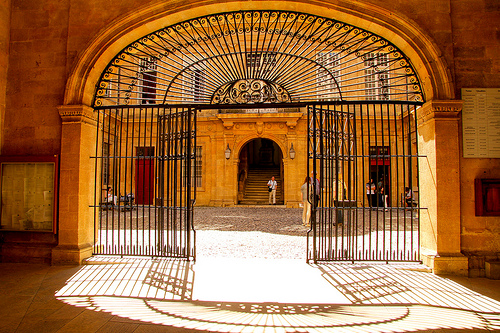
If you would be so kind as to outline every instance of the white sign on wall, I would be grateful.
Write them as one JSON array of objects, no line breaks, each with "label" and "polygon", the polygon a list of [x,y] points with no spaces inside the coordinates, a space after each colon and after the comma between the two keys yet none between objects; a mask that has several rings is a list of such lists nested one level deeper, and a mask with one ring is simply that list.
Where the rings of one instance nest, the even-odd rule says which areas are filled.
[{"label": "white sign on wall", "polygon": [[500,158],[500,89],[496,88],[478,89],[480,88],[462,88],[462,98],[463,102],[462,117],[463,143],[463,158]]}]

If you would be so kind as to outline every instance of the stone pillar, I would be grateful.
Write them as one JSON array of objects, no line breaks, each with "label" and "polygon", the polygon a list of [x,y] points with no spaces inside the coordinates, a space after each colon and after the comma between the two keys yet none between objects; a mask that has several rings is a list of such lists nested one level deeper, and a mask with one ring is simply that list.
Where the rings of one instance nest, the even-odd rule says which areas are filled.
[{"label": "stone pillar", "polygon": [[82,260],[92,255],[92,248],[94,240],[94,225],[93,210],[90,206],[93,201],[95,183],[94,160],[90,158],[95,151],[96,125],[93,108],[83,105],[66,105],[58,107],[62,122],[60,173],[58,245],[52,252],[52,264],[80,264]]},{"label": "stone pillar", "polygon": [[468,259],[461,254],[461,215],[460,192],[460,155],[459,116],[462,109],[462,101],[456,100],[443,101],[431,101],[425,104],[418,111],[418,139],[419,155],[426,156],[419,159],[420,179],[420,206],[428,209],[421,211],[421,254],[424,264],[432,268],[434,273],[441,274],[468,275]]}]

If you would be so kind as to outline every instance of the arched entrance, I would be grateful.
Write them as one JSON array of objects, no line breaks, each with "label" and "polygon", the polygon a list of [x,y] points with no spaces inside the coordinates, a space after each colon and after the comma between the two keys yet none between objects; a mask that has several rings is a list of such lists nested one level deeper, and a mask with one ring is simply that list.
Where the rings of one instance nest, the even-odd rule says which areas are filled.
[{"label": "arched entrance", "polygon": [[[271,168],[283,182],[282,151],[277,152],[273,141],[262,139],[250,142],[241,151],[236,173],[231,166],[231,149],[237,141],[238,130],[251,129],[262,135],[281,131],[285,143],[293,137],[302,153],[302,167],[295,166],[297,179],[310,174],[315,185],[306,196],[312,205],[309,258],[315,260],[418,260],[418,208],[408,217],[404,214],[405,206],[398,196],[407,185],[418,191],[418,180],[413,175],[417,151],[410,139],[416,134],[415,114],[424,97],[416,74],[406,56],[387,40],[356,27],[324,17],[288,11],[262,11],[252,10],[217,14],[200,17],[160,29],[134,42],[121,51],[102,74],[94,102],[99,124],[96,145],[96,180],[95,197],[96,253],[194,257],[193,206],[209,172],[203,172],[203,147],[197,134],[202,118],[217,117],[223,124],[220,138],[213,138],[226,146],[225,161],[215,154],[213,168],[224,163],[221,177],[212,182],[212,188],[222,181],[223,188],[212,195],[220,197],[224,205],[235,201],[230,188],[237,188],[239,197],[241,171],[246,171],[246,181],[253,166]],[[371,165],[371,160],[395,160],[401,164],[393,178],[386,174],[388,170],[374,171],[380,180],[365,201],[364,187],[373,172]],[[392,190],[391,218],[396,216],[387,233],[385,211],[372,213],[373,208],[388,208],[371,199],[379,194],[389,181]],[[292,110],[302,115],[295,121],[281,120]],[[129,190],[134,188],[140,203],[130,202]],[[140,211],[140,218],[129,215],[120,212],[127,209]],[[137,167],[139,161],[146,162],[148,172]],[[111,187],[116,190],[113,196],[103,192]],[[242,113],[242,105],[254,107]],[[113,202],[113,211],[105,210]],[[289,187],[299,189],[298,182]],[[236,178],[238,183],[233,185],[230,180]],[[154,152],[142,157],[144,151]],[[246,196],[248,184],[243,183]],[[371,150],[383,149],[383,154]]]},{"label": "arched entrance", "polygon": [[[423,73],[423,77],[430,77],[431,82],[450,82],[446,77],[446,66],[442,66],[441,61],[439,56],[431,56],[436,53],[431,44],[422,43],[418,45],[429,45],[423,47],[411,45],[410,49],[406,50],[412,57],[418,63],[416,67]],[[83,61],[77,66],[79,66],[75,71],[69,83],[68,92],[65,101],[68,104],[74,103],[80,101],[84,101],[88,96],[88,92],[93,89],[95,81],[92,82],[92,78],[82,83],[81,88],[76,89],[72,88],[84,77],[86,78],[86,75],[79,75],[80,71],[86,65]],[[450,92],[449,85],[445,84],[428,84],[425,91],[430,92],[427,97],[438,96],[448,98],[452,97],[451,95],[446,93],[446,91]],[[413,35],[405,40],[411,40],[414,36],[417,41],[422,40],[422,36],[412,34],[416,32],[410,29],[408,33]],[[314,6],[312,6],[310,10],[320,13],[322,12]],[[429,61],[430,59],[424,61],[425,57],[435,58],[436,61]],[[432,66],[437,66],[435,70],[424,64],[432,64]],[[422,51],[421,48],[429,49],[427,53]],[[361,20],[360,24],[364,24],[362,20]],[[330,15],[328,16],[332,17],[335,15]],[[397,43],[401,43],[400,39]],[[78,96],[74,94],[82,94]],[[403,24],[402,21],[398,24]],[[223,149],[218,150],[223,152]],[[427,74],[432,72],[434,74]],[[253,2],[251,5],[255,5]],[[226,145],[224,142],[224,148]]]},{"label": "arched entrance", "polygon": [[283,154],[279,146],[273,141],[269,139],[258,138],[247,142],[240,151],[238,169],[238,204],[247,205],[257,205],[268,204],[268,191],[266,185],[269,179],[274,176],[278,183],[278,187],[276,195],[276,204],[284,204],[284,191],[283,187],[284,181]]}]

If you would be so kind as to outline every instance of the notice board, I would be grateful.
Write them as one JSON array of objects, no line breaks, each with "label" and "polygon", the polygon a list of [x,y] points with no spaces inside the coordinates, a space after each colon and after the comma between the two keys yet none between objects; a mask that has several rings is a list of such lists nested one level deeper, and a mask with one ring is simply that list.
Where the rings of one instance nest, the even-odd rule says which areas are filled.
[{"label": "notice board", "polygon": [[0,156],[0,165],[1,175],[0,179],[1,197],[1,203],[0,226],[1,230],[55,232],[57,193],[57,178],[58,160],[57,156]]},{"label": "notice board", "polygon": [[490,88],[486,89],[472,88],[462,88],[462,98],[463,102],[462,119],[463,147],[463,158],[500,158],[500,88]]}]

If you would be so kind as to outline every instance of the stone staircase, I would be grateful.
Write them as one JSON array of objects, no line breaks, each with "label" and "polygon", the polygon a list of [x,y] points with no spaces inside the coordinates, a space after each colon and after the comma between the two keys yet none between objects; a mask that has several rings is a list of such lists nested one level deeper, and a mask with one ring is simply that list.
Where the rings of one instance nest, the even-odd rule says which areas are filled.
[{"label": "stone staircase", "polygon": [[243,199],[238,203],[242,205],[268,205],[269,199],[269,194],[267,186],[267,183],[273,175],[278,184],[278,187],[276,195],[276,204],[279,205],[283,204],[282,190],[283,184],[280,178],[279,172],[279,168],[252,168],[248,170],[247,184]]}]

